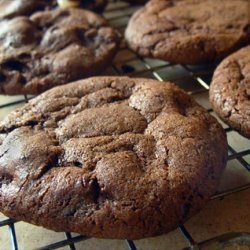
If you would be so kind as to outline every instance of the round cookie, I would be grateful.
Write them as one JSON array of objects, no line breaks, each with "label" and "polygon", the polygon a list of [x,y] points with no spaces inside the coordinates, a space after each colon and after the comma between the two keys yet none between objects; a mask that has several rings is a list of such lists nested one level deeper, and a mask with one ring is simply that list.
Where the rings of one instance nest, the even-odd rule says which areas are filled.
[{"label": "round cookie", "polygon": [[7,19],[12,18],[17,16],[21,16],[23,15],[28,16],[37,11],[48,9],[50,9],[54,7],[56,7],[56,0],[0,0],[0,20],[3,19]]},{"label": "round cookie", "polygon": [[58,10],[38,12],[30,17],[17,17],[10,20],[5,20],[0,23],[0,93],[12,95],[17,94],[38,94],[52,87],[99,73],[110,64],[119,46],[119,37],[117,32],[111,28],[103,18],[89,11],[80,9]]},{"label": "round cookie", "polygon": [[212,104],[214,109],[224,121],[230,125],[234,129],[238,131],[244,136],[250,138],[250,45],[236,52],[225,59],[221,63],[217,68],[214,74],[211,86],[210,87],[210,101]]},{"label": "round cookie", "polygon": [[201,209],[216,189],[227,159],[227,146],[225,132],[215,119],[182,90],[173,84],[147,79],[135,79],[124,77],[96,77],[57,87],[44,93],[10,114],[0,125],[0,211],[9,217],[39,225],[58,231],[71,231],[90,236],[105,238],[135,239],[163,234],[175,228]]},{"label": "round cookie", "polygon": [[195,64],[206,63],[216,61],[221,59],[233,51],[250,42],[250,31],[249,4],[249,0],[234,0],[230,1],[226,0],[217,1],[211,0],[206,0],[202,1],[196,0],[187,0],[183,1],[179,0],[174,1],[168,0],[151,0],[148,4],[133,15],[129,23],[125,33],[126,39],[130,47],[136,52],[142,56],[157,58],[176,63],[189,64]]},{"label": "round cookie", "polygon": [[[58,6],[57,1],[58,0],[0,0],[0,21],[1,19],[12,18],[18,16],[23,16],[21,15],[29,16],[31,15],[35,12],[43,10],[47,10],[56,8]],[[86,8],[92,10],[100,11],[104,9],[107,3],[107,0],[84,0],[86,1],[81,1],[81,5],[78,7],[81,7]],[[65,2],[71,0],[59,0]]]}]

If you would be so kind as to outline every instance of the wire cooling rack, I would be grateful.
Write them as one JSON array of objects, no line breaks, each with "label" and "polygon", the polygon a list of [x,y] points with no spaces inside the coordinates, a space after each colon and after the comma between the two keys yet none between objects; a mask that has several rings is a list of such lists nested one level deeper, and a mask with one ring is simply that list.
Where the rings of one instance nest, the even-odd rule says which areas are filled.
[{"label": "wire cooling rack", "polygon": [[[164,81],[169,80],[174,82],[184,89],[206,108],[212,115],[215,115],[208,103],[208,91],[212,75],[216,65],[203,65],[195,66],[171,64],[171,63],[158,60],[146,59],[139,56],[134,53],[126,47],[125,42],[123,42],[120,51],[117,56],[112,65],[104,74],[109,75],[128,75],[134,77],[146,77],[156,79],[160,81]],[[127,3],[120,1],[112,1],[109,4],[103,16],[109,20],[110,24],[117,29],[123,34],[130,17],[140,6],[132,6]],[[237,164],[246,169],[250,176],[250,143],[248,148],[243,149],[235,148],[235,145],[229,141],[228,150],[228,161],[237,161]],[[88,237],[79,235],[73,236],[71,233],[65,232],[65,239],[45,246],[37,246],[37,249],[43,250],[48,249],[58,249],[66,246],[72,250],[78,249],[75,243],[88,240]],[[19,249],[15,226],[19,222],[12,219],[0,220],[0,227],[8,227],[11,244],[10,248],[14,250]],[[0,97],[4,102],[1,99],[0,111],[14,106],[23,104],[30,99],[26,95],[14,100],[12,98]],[[179,229],[189,245],[191,249],[200,249],[198,248],[207,242],[197,243],[193,238],[184,225],[179,225]],[[227,189],[214,195],[211,199],[217,199],[243,190],[250,189],[250,183]],[[135,242],[131,240],[126,240],[127,248],[131,250],[138,249]],[[230,236],[234,238],[247,239],[250,243],[249,235],[243,234],[234,234]],[[221,122],[229,138],[233,130],[218,119]],[[218,236],[216,240],[223,240],[223,236]],[[237,134],[233,136],[242,137]]]}]

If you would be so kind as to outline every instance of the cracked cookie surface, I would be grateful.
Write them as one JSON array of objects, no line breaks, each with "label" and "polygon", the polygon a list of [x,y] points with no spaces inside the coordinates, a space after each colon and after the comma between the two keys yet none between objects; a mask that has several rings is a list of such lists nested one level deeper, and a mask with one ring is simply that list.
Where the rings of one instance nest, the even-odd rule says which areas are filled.
[{"label": "cracked cookie surface", "polygon": [[[0,19],[7,19],[19,16],[29,16],[33,14],[38,11],[53,9],[57,8],[58,7],[57,2],[56,0],[0,0]],[[103,10],[107,3],[107,0],[86,0],[82,2],[80,7],[99,11]]]},{"label": "cracked cookie surface", "polygon": [[210,0],[198,1],[200,0],[178,0],[174,1],[166,0],[151,0],[145,7],[135,13],[131,19],[126,30],[126,39],[130,47],[140,55],[150,57],[157,58],[177,63],[192,64],[206,63],[219,60],[229,54],[233,51],[250,42],[250,23],[249,14],[250,4],[248,0],[235,0],[231,1],[225,0],[218,1]]},{"label": "cracked cookie surface", "polygon": [[0,22],[0,93],[12,95],[15,94],[38,94],[52,87],[100,73],[104,68],[110,64],[119,46],[119,37],[116,31],[110,27],[106,21],[101,17],[89,11],[80,9],[75,9],[65,10],[58,10],[38,12],[30,17],[18,17]]},{"label": "cracked cookie surface", "polygon": [[250,45],[236,52],[225,59],[221,63],[217,68],[214,74],[212,82],[210,89],[210,102],[212,103],[213,107],[220,117],[233,128],[246,137],[250,138]]},{"label": "cracked cookie surface", "polygon": [[44,93],[10,114],[0,125],[0,211],[8,216],[59,231],[77,232],[84,235],[105,238],[138,239],[163,234],[175,228],[201,209],[215,191],[226,163],[227,153],[227,146],[225,134],[219,123],[182,90],[173,84],[147,79],[136,79],[124,77],[96,77],[57,87]]}]

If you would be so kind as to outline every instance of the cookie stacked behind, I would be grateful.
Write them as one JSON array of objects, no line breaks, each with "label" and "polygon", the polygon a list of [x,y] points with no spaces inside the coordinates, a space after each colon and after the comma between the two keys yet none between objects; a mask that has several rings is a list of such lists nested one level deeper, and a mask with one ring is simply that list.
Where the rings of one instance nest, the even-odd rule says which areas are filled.
[{"label": "cookie stacked behind", "polygon": [[97,77],[57,87],[44,93],[10,114],[0,125],[0,211],[10,217],[46,227],[58,231],[71,231],[90,236],[106,238],[135,239],[163,234],[175,228],[200,210],[215,191],[226,163],[227,153],[227,145],[224,131],[215,119],[189,96],[174,84],[147,79],[136,79],[117,77]]},{"label": "cookie stacked behind", "polygon": [[0,93],[5,94],[38,94],[52,87],[99,73],[106,66],[110,64],[119,46],[119,37],[116,31],[110,27],[106,21],[101,17],[89,11],[80,9],[59,9],[50,11],[42,11],[35,14],[30,17],[21,16],[0,22]]},{"label": "cookie stacked behind", "polygon": [[248,0],[231,0],[233,1],[223,0],[219,1],[209,0],[200,1],[194,0],[187,0],[183,1],[179,0],[174,1],[168,0],[151,0],[146,6],[134,14],[129,23],[125,34],[129,45],[134,51],[143,56],[157,58],[176,63],[189,64],[194,64],[207,63],[217,61],[244,45],[250,42],[250,34],[249,30],[250,24],[249,12],[250,4]]},{"label": "cookie stacked behind", "polygon": [[227,122],[230,126],[238,131],[243,135],[250,138],[250,46],[246,46],[248,47],[243,48],[225,59],[222,62],[215,71],[212,83],[210,89],[210,100],[215,110],[225,122]]},{"label": "cookie stacked behind", "polygon": [[[91,10],[95,10],[100,11],[104,9],[107,3],[107,0],[95,0],[89,1],[83,0],[85,1],[75,0],[23,0],[0,0],[0,20],[3,19],[7,19],[12,18],[18,16],[29,16],[33,14],[38,11],[55,9],[58,5],[58,2],[64,4],[71,2],[80,2],[79,7],[86,8]],[[78,6],[77,4],[76,7]]]}]

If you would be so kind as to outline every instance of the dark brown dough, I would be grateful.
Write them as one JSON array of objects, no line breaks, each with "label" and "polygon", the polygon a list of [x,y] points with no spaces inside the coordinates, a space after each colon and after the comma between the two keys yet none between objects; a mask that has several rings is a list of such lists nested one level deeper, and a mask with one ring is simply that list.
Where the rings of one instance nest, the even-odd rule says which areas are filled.
[{"label": "dark brown dough", "polygon": [[210,90],[210,100],[215,110],[223,120],[227,123],[233,128],[246,137],[250,138],[250,45],[236,52],[225,59],[222,62],[215,71],[213,79]]},{"label": "dark brown dough", "polygon": [[225,133],[216,120],[181,89],[171,83],[145,79],[137,79],[117,77],[96,77],[57,87],[44,93],[10,114],[0,125],[0,211],[9,217],[39,225],[58,231],[71,231],[90,236],[105,238],[122,238],[135,239],[163,234],[175,228],[200,210],[216,190],[221,175],[226,163],[227,155],[227,145]]},{"label": "dark brown dough", "polygon": [[89,76],[95,75],[101,72],[104,68],[110,64],[119,46],[119,37],[116,31],[101,17],[89,11],[80,9],[62,10],[45,11],[36,13],[30,17],[18,17],[0,22],[0,93],[12,95],[17,94],[38,94],[54,86],[63,84]]},{"label": "dark brown dough", "polygon": [[157,58],[176,63],[189,64],[193,64],[206,63],[219,60],[229,54],[233,51],[250,42],[250,0],[222,0],[218,1],[212,0],[178,0],[174,1],[170,0],[151,0],[146,6],[134,14],[130,21],[126,30],[126,38],[130,47],[139,54],[143,56]]}]

